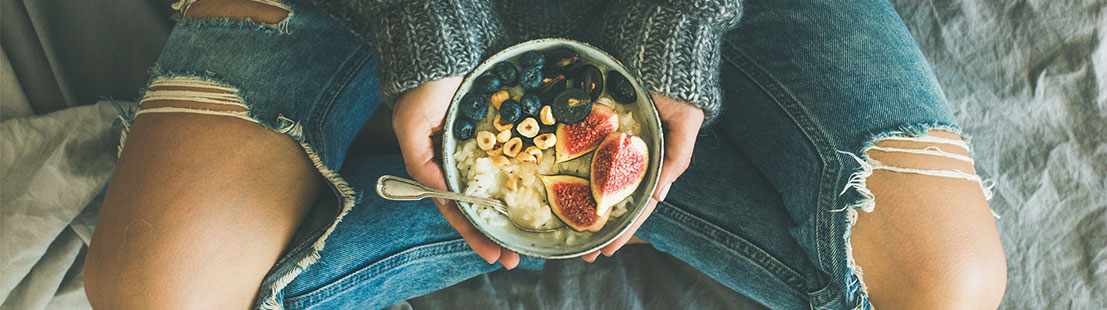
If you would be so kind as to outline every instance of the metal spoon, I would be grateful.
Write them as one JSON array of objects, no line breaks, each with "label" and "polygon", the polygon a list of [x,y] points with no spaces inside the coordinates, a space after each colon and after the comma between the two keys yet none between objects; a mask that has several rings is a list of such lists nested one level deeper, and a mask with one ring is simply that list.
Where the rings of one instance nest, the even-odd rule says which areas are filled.
[{"label": "metal spoon", "polygon": [[383,198],[396,201],[416,201],[425,198],[441,198],[478,204],[485,205],[507,217],[512,224],[521,230],[538,233],[554,231],[560,228],[543,228],[537,229],[525,227],[514,222],[506,205],[500,200],[470,196],[464,194],[434,189],[426,186],[416,181],[395,176],[389,175],[384,175],[379,178],[376,187],[377,193]]}]

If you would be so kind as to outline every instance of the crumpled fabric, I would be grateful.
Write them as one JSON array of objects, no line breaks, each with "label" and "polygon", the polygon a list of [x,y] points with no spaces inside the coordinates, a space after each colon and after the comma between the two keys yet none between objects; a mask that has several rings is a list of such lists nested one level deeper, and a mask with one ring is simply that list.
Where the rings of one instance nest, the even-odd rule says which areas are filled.
[{"label": "crumpled fabric", "polygon": [[0,211],[0,260],[0,301],[3,309],[46,309],[55,296],[73,299],[85,304],[81,271],[84,251],[91,237],[101,195],[115,165],[115,143],[119,137],[119,130],[111,125],[117,111],[108,103],[103,101],[96,104],[70,108],[44,115],[19,117],[0,121],[0,196],[4,199]]}]

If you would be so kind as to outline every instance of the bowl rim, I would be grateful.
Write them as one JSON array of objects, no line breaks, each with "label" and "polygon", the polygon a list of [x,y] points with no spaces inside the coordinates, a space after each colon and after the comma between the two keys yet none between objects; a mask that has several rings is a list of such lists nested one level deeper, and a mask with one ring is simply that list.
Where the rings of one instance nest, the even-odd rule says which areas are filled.
[{"label": "bowl rim", "polygon": [[[663,163],[664,149],[664,134],[656,104],[648,91],[643,88],[636,74],[627,68],[622,62],[605,51],[585,42],[564,38],[539,38],[518,43],[505,48],[486,58],[467,74],[452,97],[443,128],[443,137],[441,141],[444,175],[448,190],[460,193],[460,185],[455,187],[451,181],[460,177],[456,167],[446,166],[446,160],[452,157],[453,150],[447,148],[448,141],[454,139],[449,131],[459,113],[456,106],[467,89],[464,85],[470,85],[475,78],[484,73],[494,64],[491,60],[500,58],[507,54],[513,55],[525,52],[524,47],[547,42],[575,45],[586,48],[607,58],[617,65],[639,93],[646,93],[645,99],[648,104],[643,114],[657,122],[655,132],[657,150],[656,155],[657,168],[650,182],[646,186],[647,199],[636,199],[627,214],[632,215],[630,220],[615,234],[597,245],[577,251],[555,254],[533,252],[511,244],[486,231],[465,206],[470,204],[463,202],[454,202],[457,208],[480,233],[501,247],[523,255],[546,259],[562,259],[578,257],[603,248],[628,231],[640,217],[645,214],[646,205],[658,185]],[[609,71],[615,68],[604,68]]]}]

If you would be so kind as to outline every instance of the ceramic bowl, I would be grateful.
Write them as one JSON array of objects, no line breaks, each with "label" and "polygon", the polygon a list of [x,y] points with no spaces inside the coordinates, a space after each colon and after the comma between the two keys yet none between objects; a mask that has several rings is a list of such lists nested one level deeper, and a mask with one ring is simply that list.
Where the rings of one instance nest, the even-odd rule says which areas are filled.
[{"label": "ceramic bowl", "polygon": [[476,67],[474,71],[467,76],[454,96],[446,118],[442,149],[446,180],[450,190],[456,192],[463,192],[460,172],[458,171],[454,156],[458,142],[452,133],[454,122],[460,115],[458,108],[461,97],[468,93],[474,79],[489,70],[494,64],[513,58],[533,49],[546,51],[561,47],[569,47],[581,54],[582,61],[596,65],[604,72],[615,70],[627,77],[637,91],[638,101],[630,104],[630,109],[642,129],[637,133],[647,144],[650,158],[644,179],[632,195],[633,203],[629,205],[626,213],[619,217],[612,216],[609,221],[600,231],[588,234],[586,238],[579,238],[570,243],[550,237],[549,233],[536,233],[523,231],[512,225],[495,225],[488,223],[476,214],[476,206],[462,202],[456,203],[461,211],[475,227],[490,239],[501,246],[517,253],[540,258],[555,259],[576,257],[598,250],[611,242],[618,236],[629,229],[631,224],[642,215],[646,205],[658,182],[663,154],[663,137],[659,118],[653,101],[634,75],[627,71],[619,61],[605,52],[585,43],[566,39],[537,39],[512,46],[495,54]]}]

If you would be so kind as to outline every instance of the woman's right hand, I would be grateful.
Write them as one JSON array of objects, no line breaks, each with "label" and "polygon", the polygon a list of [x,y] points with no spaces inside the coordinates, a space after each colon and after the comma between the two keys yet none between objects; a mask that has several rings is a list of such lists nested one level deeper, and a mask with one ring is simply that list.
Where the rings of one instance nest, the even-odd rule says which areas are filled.
[{"label": "woman's right hand", "polygon": [[[430,81],[405,92],[395,102],[393,116],[393,127],[399,143],[407,171],[412,178],[428,186],[442,190],[447,190],[443,169],[435,147],[443,134],[451,134],[450,130],[443,128],[446,114],[453,96],[464,79],[460,76],[452,76],[440,80]],[[478,255],[491,264],[498,261],[507,269],[512,269],[518,265],[520,259],[518,254],[503,248],[493,242],[472,226],[452,201],[434,199],[435,204],[446,219],[460,234],[467,243]]]}]

